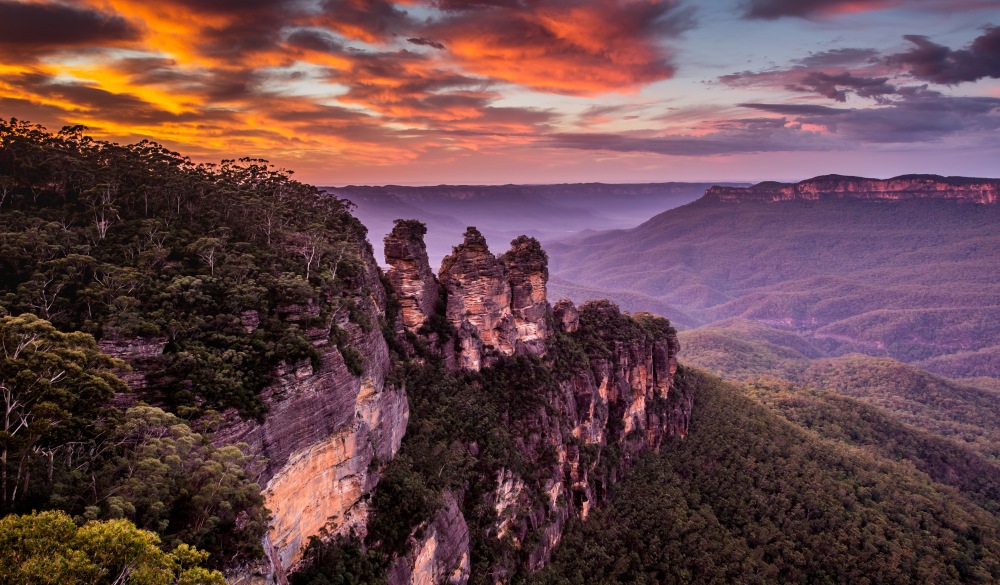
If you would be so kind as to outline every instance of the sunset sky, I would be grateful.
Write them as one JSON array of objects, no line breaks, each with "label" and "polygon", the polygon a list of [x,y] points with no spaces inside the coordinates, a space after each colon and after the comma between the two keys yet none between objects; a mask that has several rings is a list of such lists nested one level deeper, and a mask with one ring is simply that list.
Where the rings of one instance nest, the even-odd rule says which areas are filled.
[{"label": "sunset sky", "polygon": [[0,117],[27,120],[56,129],[67,124],[86,124],[94,136],[127,143],[152,138],[199,161],[254,156],[297,171],[296,178],[319,184],[519,183],[795,179],[828,173],[885,176],[912,172],[1000,177],[1000,0],[405,0],[0,0]]}]

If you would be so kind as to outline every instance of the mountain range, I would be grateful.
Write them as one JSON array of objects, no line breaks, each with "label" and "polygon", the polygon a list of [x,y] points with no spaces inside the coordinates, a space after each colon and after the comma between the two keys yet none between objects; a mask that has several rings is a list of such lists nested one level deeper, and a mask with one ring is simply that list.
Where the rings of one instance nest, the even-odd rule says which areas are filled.
[{"label": "mountain range", "polygon": [[576,299],[608,296],[629,310],[652,310],[673,316],[675,323],[690,328],[734,318],[748,319],[802,335],[816,349],[832,356],[852,352],[895,357],[948,376],[1000,376],[1000,265],[995,258],[1000,241],[1000,205],[996,204],[999,181],[921,176],[902,176],[885,181],[831,176],[821,177],[793,185],[765,183],[749,188],[714,187],[697,201],[663,213],[632,229],[611,231],[550,245],[554,293]]}]

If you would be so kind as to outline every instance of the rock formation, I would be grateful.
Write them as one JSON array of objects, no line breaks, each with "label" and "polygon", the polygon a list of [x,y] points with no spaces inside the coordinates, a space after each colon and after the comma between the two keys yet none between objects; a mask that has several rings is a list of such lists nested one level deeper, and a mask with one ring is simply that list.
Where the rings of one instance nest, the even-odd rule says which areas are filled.
[{"label": "rock formation", "polygon": [[511,309],[511,288],[507,278],[507,269],[489,250],[485,239],[475,227],[469,227],[465,233],[464,242],[454,248],[453,253],[444,259],[439,274],[439,282],[446,288],[448,298],[446,316],[458,334],[460,346],[459,364],[464,369],[477,370],[492,363],[496,356],[514,354],[517,331]]},{"label": "rock formation", "polygon": [[390,268],[386,275],[400,302],[403,325],[410,331],[416,331],[433,314],[438,298],[439,291],[436,279],[430,268],[424,238],[427,229],[422,223],[411,220],[397,220],[392,231],[384,240],[386,261]]},{"label": "rock formation", "polygon": [[[386,383],[390,364],[387,344],[378,327],[366,330],[344,317],[339,322],[307,331],[320,354],[317,368],[308,361],[287,365],[262,395],[269,411],[263,422],[242,419],[234,412],[227,412],[227,422],[213,437],[216,444],[248,443],[251,453],[267,460],[260,479],[272,518],[271,529],[265,544],[270,566],[249,568],[231,581],[243,583],[286,582],[287,573],[301,557],[310,537],[325,529],[332,535],[343,534],[352,529],[363,534],[367,517],[367,505],[364,498],[376,485],[380,469],[371,465],[373,460],[388,462],[399,449],[409,417],[405,392]],[[375,323],[384,313],[386,300],[377,265],[367,245],[360,244],[364,269],[354,291],[356,307]],[[338,326],[348,332],[350,345],[366,357],[365,370],[361,376],[352,375],[336,345],[330,342],[330,327]],[[318,307],[286,307],[283,318],[292,321],[319,314]]]},{"label": "rock formation", "polygon": [[[666,320],[643,313],[630,318],[608,301],[590,302],[577,309],[569,300],[560,300],[553,310],[546,299],[547,257],[536,240],[522,236],[513,241],[511,250],[495,259],[479,231],[469,227],[464,242],[445,259],[438,279],[448,295],[447,316],[458,336],[458,368],[479,370],[504,355],[544,356],[557,327],[565,336],[560,342],[571,344],[588,355],[552,389],[544,390],[543,404],[519,426],[519,453],[537,473],[531,478],[521,477],[512,469],[500,469],[492,495],[480,505],[493,505],[497,514],[494,526],[486,528],[487,537],[510,542],[524,555],[520,560],[502,559],[492,569],[492,580],[503,583],[523,562],[531,572],[547,563],[570,518],[585,517],[607,494],[607,490],[634,454],[646,449],[659,449],[668,436],[686,437],[693,399],[687,389],[674,386],[679,346],[675,333]],[[447,505],[413,533],[407,554],[396,559],[388,581],[394,585],[440,582],[467,583],[468,537],[454,537],[460,524],[451,505],[458,496],[449,495]],[[407,276],[424,272],[420,266],[406,272]],[[415,283],[402,283],[410,291]],[[616,445],[609,455],[605,447]]]},{"label": "rock formation", "polygon": [[980,179],[961,177],[943,177],[935,175],[906,175],[884,180],[834,175],[824,175],[793,184],[773,182],[763,182],[748,188],[715,186],[706,191],[705,199],[731,203],[750,202],[832,199],[855,199],[877,201],[888,201],[918,199],[933,199],[982,204],[993,204],[1000,201],[1000,179]]},{"label": "rock formation", "polygon": [[548,325],[550,310],[547,299],[548,257],[537,240],[523,235],[511,242],[511,249],[500,257],[501,263],[507,268],[508,280],[511,291],[511,311],[513,315],[516,331],[516,347],[517,353],[542,356],[545,352],[545,343],[548,336]]},{"label": "rock formation", "polygon": [[420,538],[411,538],[409,555],[397,558],[389,570],[386,581],[388,585],[436,585],[442,583],[465,584],[470,577],[470,538],[469,529],[461,512],[460,507],[454,495],[449,492],[444,495],[444,504],[434,517],[419,529]]}]

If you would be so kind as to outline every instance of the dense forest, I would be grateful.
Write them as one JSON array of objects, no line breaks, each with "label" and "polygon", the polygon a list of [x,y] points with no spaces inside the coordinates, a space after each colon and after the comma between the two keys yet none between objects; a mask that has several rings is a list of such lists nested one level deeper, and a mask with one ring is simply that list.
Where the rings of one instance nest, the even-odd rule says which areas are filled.
[{"label": "dense forest", "polygon": [[[0,514],[23,514],[38,510],[62,510],[79,522],[129,521],[171,551],[185,542],[209,553],[208,566],[218,568],[260,556],[267,515],[251,461],[238,446],[214,448],[208,439],[219,413],[228,407],[251,419],[265,414],[258,394],[280,362],[312,357],[313,350],[302,331],[314,324],[309,318],[283,319],[288,306],[320,306],[354,316],[345,295],[359,266],[365,228],[349,213],[348,204],[292,179],[290,174],[256,158],[201,165],[150,141],[126,146],[90,139],[80,126],[53,132],[15,120],[0,120],[0,379],[6,413],[0,435]],[[131,389],[118,376],[129,375],[123,362],[110,358],[100,349],[122,343],[159,349],[141,362],[142,374]],[[41,518],[31,525],[53,538],[64,528],[59,517]],[[344,337],[334,328],[330,339],[342,346]],[[10,530],[26,530],[25,525],[6,524]]]},{"label": "dense forest", "polygon": [[[995,516],[977,502],[995,508],[996,484],[974,489],[974,499],[920,471],[826,437],[836,432],[853,432],[829,421],[820,432],[807,431],[747,397],[740,388],[689,368],[682,381],[698,388],[690,435],[644,458],[619,487],[608,506],[569,531],[552,564],[530,580],[538,584],[605,583],[994,583],[1000,576],[1000,537]],[[878,419],[864,424],[850,415],[839,414],[839,422],[849,421],[872,434],[892,434],[892,429],[878,429]],[[837,406],[827,416],[837,416]]]}]

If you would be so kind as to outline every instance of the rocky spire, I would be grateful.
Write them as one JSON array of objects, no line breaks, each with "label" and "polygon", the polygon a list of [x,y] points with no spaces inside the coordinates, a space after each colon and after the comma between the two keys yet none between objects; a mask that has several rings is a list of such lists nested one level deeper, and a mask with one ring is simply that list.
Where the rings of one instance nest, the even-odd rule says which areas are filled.
[{"label": "rocky spire", "polygon": [[396,220],[393,230],[384,239],[386,261],[390,268],[386,275],[396,293],[401,306],[401,317],[404,325],[409,331],[414,331],[424,324],[433,313],[439,294],[438,284],[430,267],[425,244],[423,238],[426,233],[426,226],[417,220]]},{"label": "rocky spire", "polygon": [[510,355],[514,354],[517,332],[511,310],[511,289],[507,279],[507,268],[489,251],[485,238],[475,227],[469,227],[465,233],[464,242],[454,248],[452,254],[444,258],[439,275],[440,284],[445,287],[448,296],[446,316],[458,333],[460,345],[458,363],[464,369],[478,370],[487,364],[497,355]]},{"label": "rocky spire", "polygon": [[511,249],[499,258],[507,269],[509,286],[511,290],[511,310],[514,320],[517,334],[516,349],[518,353],[542,356],[545,352],[548,335],[550,308],[547,300],[548,258],[538,241],[534,238],[522,235],[511,242]]}]

